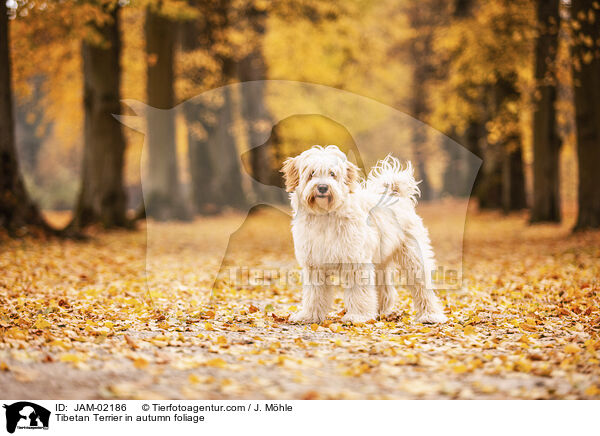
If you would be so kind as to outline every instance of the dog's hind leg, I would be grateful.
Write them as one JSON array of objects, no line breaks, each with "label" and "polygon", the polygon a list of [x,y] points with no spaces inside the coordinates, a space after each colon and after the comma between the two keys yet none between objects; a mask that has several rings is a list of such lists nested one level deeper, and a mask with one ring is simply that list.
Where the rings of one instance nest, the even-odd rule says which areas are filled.
[{"label": "dog's hind leg", "polygon": [[444,315],[442,305],[434,291],[431,287],[431,277],[429,277],[433,269],[434,262],[431,254],[431,247],[426,239],[418,241],[414,238],[396,255],[403,274],[407,274],[407,286],[411,293],[416,314],[416,318],[417,322],[426,323],[443,323],[449,319]]},{"label": "dog's hind leg", "polygon": [[397,291],[394,285],[394,277],[395,267],[392,265],[386,265],[385,267],[377,271],[377,283],[378,305],[378,312],[381,318],[390,315],[393,311],[396,301]]},{"label": "dog's hind leg", "polygon": [[437,296],[433,290],[426,287],[420,283],[418,284],[410,285],[409,288],[413,299],[413,303],[416,313],[416,321],[423,323],[445,323],[448,319],[443,312],[442,306]]}]

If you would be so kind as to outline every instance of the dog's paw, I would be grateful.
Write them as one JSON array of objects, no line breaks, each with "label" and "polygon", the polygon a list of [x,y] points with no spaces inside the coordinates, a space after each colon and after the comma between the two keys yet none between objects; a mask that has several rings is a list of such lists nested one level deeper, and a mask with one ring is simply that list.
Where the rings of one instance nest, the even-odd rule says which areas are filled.
[{"label": "dog's paw", "polygon": [[379,319],[382,321],[398,321],[401,319],[402,315],[401,313],[391,310],[388,311],[379,313]]},{"label": "dog's paw", "polygon": [[432,313],[427,313],[423,314],[418,317],[417,317],[416,321],[420,323],[429,324],[444,323],[448,321],[448,318],[443,313],[439,312],[434,312]]},{"label": "dog's paw", "polygon": [[324,321],[325,317],[321,318],[313,314],[308,313],[301,311],[295,313],[290,316],[289,321],[293,323],[311,323],[309,324],[315,323],[319,324]]},{"label": "dog's paw", "polygon": [[368,321],[372,320],[376,317],[374,316],[366,315],[354,314],[350,314],[346,313],[342,318],[342,323],[362,324],[366,323]]}]

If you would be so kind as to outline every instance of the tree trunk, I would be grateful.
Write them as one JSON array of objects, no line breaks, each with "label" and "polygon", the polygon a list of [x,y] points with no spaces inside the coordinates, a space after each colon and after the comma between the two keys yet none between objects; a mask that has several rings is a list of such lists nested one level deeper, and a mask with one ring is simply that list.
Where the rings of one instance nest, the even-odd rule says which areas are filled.
[{"label": "tree trunk", "polygon": [[[600,115],[600,27],[598,23],[598,11],[595,11],[596,21],[580,18],[589,16],[592,2],[580,0],[572,0],[572,17],[580,24],[579,29],[575,31],[572,49],[575,117],[579,172],[578,181],[578,214],[575,230],[581,230],[591,228],[600,228]],[[593,48],[585,44],[592,40]]]},{"label": "tree trunk", "polygon": [[84,103],[85,115],[84,138],[85,143],[83,157],[81,187],[71,227],[80,228],[96,223],[108,227],[128,227],[130,223],[126,216],[126,196],[123,184],[123,177],[125,142],[121,124],[112,115],[120,112],[120,53],[121,47],[119,29],[119,7],[115,6],[109,12],[111,20],[95,28],[103,38],[103,43],[99,46],[85,40],[82,48],[84,83]]},{"label": "tree trunk", "polygon": [[[183,104],[188,128],[190,171],[192,182],[192,194],[196,208],[201,213],[216,213],[228,207],[243,209],[247,204],[245,193],[242,185],[240,156],[232,130],[234,123],[234,102],[230,87],[225,87],[218,90],[210,91],[211,101],[204,101],[200,95]],[[183,48],[187,51],[201,50],[212,54],[220,67],[220,83],[226,86],[236,74],[236,66],[232,58],[215,51],[215,47],[229,25],[227,14],[229,4],[228,0],[221,0],[205,23],[191,23],[185,27],[183,38]],[[200,70],[189,72],[200,76],[209,72]],[[215,98],[217,91],[221,93],[220,98]]]},{"label": "tree trunk", "polygon": [[[195,96],[183,103],[183,110],[186,120],[188,147],[188,157],[190,176],[190,186],[192,203],[196,212],[206,215],[220,212],[217,206],[217,193],[213,193],[210,189],[214,169],[211,162],[208,138],[212,136],[215,125],[210,116],[212,112],[210,101],[205,101],[201,96]],[[203,20],[186,21],[182,23],[181,42],[181,48],[184,53],[192,53],[198,49],[207,49],[207,41],[212,41],[214,27],[209,24],[208,16]],[[186,72],[192,76],[198,76],[200,81],[207,72],[194,70]],[[197,7],[201,6],[197,0],[190,0],[190,4]]]},{"label": "tree trunk", "polygon": [[149,110],[147,114],[147,133],[146,142],[148,149],[148,176],[144,182],[146,216],[159,220],[190,219],[191,215],[187,208],[182,194],[179,177],[176,147],[175,124],[175,111],[169,110],[175,105],[174,88],[174,51],[176,27],[174,22],[165,17],[150,5],[146,12],[145,34],[146,38],[147,72],[147,87],[148,105],[153,108],[168,109],[161,111]]},{"label": "tree trunk", "polygon": [[560,0],[537,0],[537,15],[539,30],[535,50],[536,63],[535,68],[536,89],[533,125],[533,200],[530,222],[560,222],[560,210],[559,155],[561,142],[558,132],[555,103],[557,98],[556,56],[557,56]]},{"label": "tree trunk", "polygon": [[503,157],[503,150],[501,144],[487,144],[482,155],[483,160],[482,167],[477,178],[478,182],[475,190],[475,194],[478,200],[478,204],[481,209],[499,209],[502,207],[503,187],[502,169]]},{"label": "tree trunk", "polygon": [[527,207],[526,201],[525,184],[523,165],[521,140],[520,136],[510,138],[503,151],[502,176],[502,208],[504,213],[521,210]]},{"label": "tree trunk", "polygon": [[480,156],[481,152],[479,145],[479,141],[481,136],[485,135],[480,123],[471,120],[463,135],[452,134],[448,135],[453,141],[445,141],[445,149],[448,160],[446,167],[443,174],[443,190],[444,194],[456,197],[468,197],[471,193],[475,194],[480,177],[476,178],[473,184],[471,179],[469,159],[465,150],[455,145],[455,140],[462,145],[473,154]]},{"label": "tree trunk", "polygon": [[[265,102],[265,82],[247,84],[241,83],[241,112],[246,124],[249,148],[250,165],[253,177],[259,182],[269,185],[274,180],[279,169],[275,168],[275,164],[272,147],[259,147],[268,137],[273,125],[272,119]],[[252,7],[246,14],[255,35],[255,42],[251,52],[238,62],[238,78],[242,82],[267,80],[267,69],[262,47],[265,30],[266,12]],[[258,197],[261,201],[272,202],[279,202],[285,199],[279,197],[270,199],[273,189],[263,189],[262,192],[257,192]],[[256,190],[261,190],[261,185],[256,185]]]},{"label": "tree trunk", "polygon": [[234,102],[231,93],[231,89],[226,87],[222,89],[223,97],[223,105],[217,110],[217,126],[213,131],[213,135],[209,137],[209,144],[211,152],[211,164],[214,172],[214,176],[212,180],[212,191],[218,193],[218,206],[223,207],[244,208],[247,203],[244,190],[242,186],[241,173],[240,156],[233,133]]},{"label": "tree trunk", "polygon": [[192,185],[192,198],[198,212],[202,214],[212,214],[220,212],[227,207],[242,208],[247,204],[241,182],[240,165],[240,160],[234,137],[231,130],[233,125],[233,103],[230,88],[223,88],[219,91],[212,91],[221,93],[220,103],[216,108],[213,104],[195,101],[185,102],[184,109],[188,126],[188,141],[191,179]]},{"label": "tree trunk", "polygon": [[217,206],[218,200],[217,201],[218,193],[212,192],[211,187],[214,169],[211,160],[208,138],[214,134],[209,129],[208,123],[203,123],[200,121],[206,114],[207,109],[201,102],[187,101],[184,106],[184,111],[186,118],[188,137],[188,155],[190,171],[192,202],[199,213],[206,215],[220,212]]},{"label": "tree trunk", "polygon": [[[522,140],[518,125],[518,114],[511,110],[511,106],[516,106],[520,97],[516,84],[516,76],[513,74],[507,77],[499,77],[493,89],[493,104],[494,110],[493,117],[500,117],[508,126],[512,126],[512,131],[504,132],[504,136],[498,143],[493,145],[495,155],[493,170],[489,173],[492,177],[481,184],[486,188],[491,196],[488,200],[485,207],[493,208],[500,207],[506,213],[526,208],[525,181],[522,154]],[[500,188],[500,194],[498,197],[498,188]]]},{"label": "tree trunk", "polygon": [[[264,100],[265,92],[265,82],[241,85],[241,112],[246,123],[249,148],[250,165],[253,177],[261,183],[269,184],[274,178],[276,171],[272,147],[259,147],[268,137],[273,125],[272,120]],[[240,61],[238,67],[240,81],[245,82],[249,81],[266,79],[266,70],[261,50],[257,50]],[[282,198],[263,198],[271,190],[265,190],[257,195],[266,201],[278,201]]]},{"label": "tree trunk", "polygon": [[455,18],[463,18],[467,17],[470,13],[473,5],[473,0],[455,0],[454,5],[454,9],[453,14]]},{"label": "tree trunk", "polygon": [[[446,143],[445,149],[448,160],[443,176],[443,190],[444,194],[456,197],[463,197],[467,196],[471,193],[476,194],[476,184],[470,186],[469,169],[468,161],[466,161],[464,152],[458,148],[450,141]],[[454,129],[446,135],[462,145],[476,155],[480,156],[479,142],[480,136],[485,134],[480,127],[480,123],[471,118],[465,131],[462,135],[458,135]],[[459,20],[469,17],[471,15],[473,4],[472,0],[455,0],[453,6],[452,19]],[[442,80],[448,80],[447,73],[444,73]],[[482,177],[479,175],[476,181]]]},{"label": "tree trunk", "polygon": [[[434,66],[431,62],[433,51],[432,47],[433,33],[436,23],[437,13],[429,10],[435,6],[439,6],[442,2],[434,2],[426,5],[416,4],[409,5],[408,14],[411,26],[417,33],[411,42],[410,53],[414,64],[412,74],[412,81],[410,103],[411,115],[420,121],[424,122],[429,113],[427,98],[426,82],[434,78],[436,71]],[[425,165],[427,151],[425,148],[428,142],[426,126],[420,123],[413,123],[412,135],[413,157],[416,169],[416,175],[421,181],[419,186],[422,200],[431,200],[434,196]]]},{"label": "tree trunk", "polygon": [[0,133],[0,183],[0,228],[5,228],[10,236],[17,236],[26,233],[28,229],[36,228],[45,231],[49,231],[37,207],[30,199],[19,171],[15,143],[10,60],[8,19],[6,1],[0,1]]},{"label": "tree trunk", "polygon": [[413,153],[413,158],[415,162],[416,172],[416,177],[420,180],[419,187],[421,193],[420,198],[424,201],[432,200],[433,196],[432,188],[429,181],[425,165],[426,154],[424,148],[427,144],[426,125],[413,125],[413,133],[412,138],[414,155]]},{"label": "tree trunk", "polygon": [[413,157],[416,169],[416,177],[421,181],[419,185],[422,200],[427,201],[432,199],[433,195],[431,187],[425,167],[425,161],[426,157],[425,148],[427,144],[427,129],[425,125],[421,123],[428,112],[426,104],[426,98],[424,86],[424,66],[420,65],[417,59],[422,57],[422,54],[415,54],[415,62],[418,64],[414,66],[413,77],[411,103],[411,110],[412,114],[418,121],[413,122],[412,131],[412,137]]}]

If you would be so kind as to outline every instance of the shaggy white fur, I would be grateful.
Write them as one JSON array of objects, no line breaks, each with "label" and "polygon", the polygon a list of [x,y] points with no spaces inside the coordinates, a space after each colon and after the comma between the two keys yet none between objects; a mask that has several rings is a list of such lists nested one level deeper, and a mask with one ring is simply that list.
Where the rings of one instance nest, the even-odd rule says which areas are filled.
[{"label": "shaggy white fur", "polygon": [[325,319],[332,306],[334,287],[329,277],[335,273],[344,289],[345,322],[362,323],[375,318],[378,313],[383,316],[390,314],[393,310],[397,293],[392,278],[398,270],[407,277],[407,286],[411,291],[418,322],[438,323],[447,321],[440,303],[431,286],[431,273],[436,268],[427,229],[415,211],[416,199],[420,192],[410,162],[405,169],[396,158],[388,156],[373,168],[364,182],[360,180],[359,170],[334,144],[326,147],[315,146],[296,157],[286,159],[282,170],[294,213],[292,228],[296,257],[303,270],[303,287],[302,308],[290,318],[293,322],[320,323]]}]

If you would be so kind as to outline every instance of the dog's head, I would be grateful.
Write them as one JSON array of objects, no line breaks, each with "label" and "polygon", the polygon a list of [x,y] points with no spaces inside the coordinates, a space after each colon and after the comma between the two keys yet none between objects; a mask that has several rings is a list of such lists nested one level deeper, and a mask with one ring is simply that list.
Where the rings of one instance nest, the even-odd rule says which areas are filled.
[{"label": "dog's head", "polygon": [[286,190],[296,196],[297,206],[305,208],[312,213],[328,213],[338,208],[343,204],[347,197],[358,186],[359,168],[348,160],[345,154],[335,145],[330,145],[326,147],[316,145],[297,156],[286,160],[281,170],[285,180]]}]

